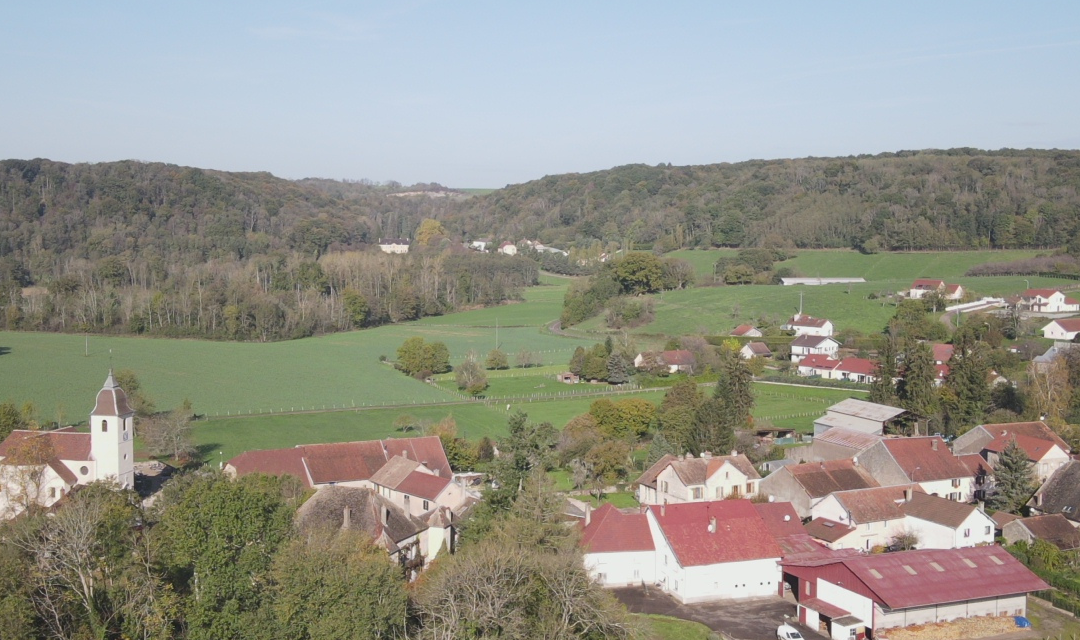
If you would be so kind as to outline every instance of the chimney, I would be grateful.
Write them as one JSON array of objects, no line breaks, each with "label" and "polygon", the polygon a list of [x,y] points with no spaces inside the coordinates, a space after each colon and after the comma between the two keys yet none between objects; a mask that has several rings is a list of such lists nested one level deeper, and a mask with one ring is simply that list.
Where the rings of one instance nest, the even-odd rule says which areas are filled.
[{"label": "chimney", "polygon": [[905,502],[910,502],[913,498],[913,488],[911,487],[907,487],[909,488],[906,488],[904,493],[905,497]]},{"label": "chimney", "polygon": [[345,506],[343,510],[343,520],[342,529],[346,530],[351,528],[351,509],[349,506]]},{"label": "chimney", "polygon": [[736,456],[738,455],[738,451],[736,449],[732,449],[730,455],[732,456]]},{"label": "chimney", "polygon": [[937,452],[938,448],[938,439],[939,438],[935,437],[932,440],[932,450]]},{"label": "chimney", "polygon": [[715,533],[717,529],[717,522],[715,516],[711,516],[709,521],[708,530],[709,533]]},{"label": "chimney", "polygon": [[701,459],[711,459],[713,454],[709,451],[702,451],[700,455]]},{"label": "chimney", "polygon": [[852,461],[854,466],[859,466],[859,462],[857,456],[853,456]]},{"label": "chimney", "polygon": [[660,513],[662,517],[666,515],[666,508],[667,502],[666,500],[661,504]]},{"label": "chimney", "polygon": [[977,506],[978,510],[982,513],[985,513],[985,505],[984,501],[980,500],[977,502]]},{"label": "chimney", "polygon": [[591,504],[586,503],[584,514],[584,523],[586,527],[590,525],[591,521]]},{"label": "chimney", "polygon": [[693,459],[693,455],[689,452],[688,451],[685,455],[685,459],[688,460],[689,460]]}]

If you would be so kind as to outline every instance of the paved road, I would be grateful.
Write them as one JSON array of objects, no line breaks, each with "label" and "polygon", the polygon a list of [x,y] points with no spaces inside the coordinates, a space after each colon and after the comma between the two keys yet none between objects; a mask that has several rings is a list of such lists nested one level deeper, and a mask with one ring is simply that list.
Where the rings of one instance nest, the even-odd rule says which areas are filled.
[{"label": "paved road", "polygon": [[[778,597],[718,601],[688,605],[680,604],[657,588],[650,588],[647,592],[640,587],[628,587],[613,590],[614,595],[632,612],[664,615],[699,622],[714,630],[737,640],[775,640],[777,627],[785,621],[792,625],[796,612],[795,603]],[[796,625],[808,640],[825,640],[825,636],[820,635],[801,625]]]}]

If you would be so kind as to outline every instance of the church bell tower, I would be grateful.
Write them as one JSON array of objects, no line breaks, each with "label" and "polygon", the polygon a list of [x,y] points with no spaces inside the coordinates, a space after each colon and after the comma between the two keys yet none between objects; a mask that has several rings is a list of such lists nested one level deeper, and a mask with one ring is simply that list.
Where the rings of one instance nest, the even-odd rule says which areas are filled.
[{"label": "church bell tower", "polygon": [[111,369],[102,388],[97,395],[95,406],[90,417],[91,445],[91,455],[96,464],[96,480],[113,480],[124,488],[134,488],[133,423],[134,412],[130,406],[125,392],[117,385]]}]

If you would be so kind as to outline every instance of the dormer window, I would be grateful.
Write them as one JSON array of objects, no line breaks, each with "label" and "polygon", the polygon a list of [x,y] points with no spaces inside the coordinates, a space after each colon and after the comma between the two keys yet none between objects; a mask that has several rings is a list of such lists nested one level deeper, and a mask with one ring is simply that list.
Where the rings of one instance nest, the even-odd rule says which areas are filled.
[{"label": "dormer window", "polygon": [[102,420],[101,425],[101,432],[104,432],[103,433],[108,431],[108,424],[107,420]]}]

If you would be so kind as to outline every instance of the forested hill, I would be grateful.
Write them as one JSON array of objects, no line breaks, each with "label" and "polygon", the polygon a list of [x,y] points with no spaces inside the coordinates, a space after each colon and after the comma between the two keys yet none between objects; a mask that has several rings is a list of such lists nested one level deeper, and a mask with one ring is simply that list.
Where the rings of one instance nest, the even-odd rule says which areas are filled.
[{"label": "forested hill", "polygon": [[677,167],[632,165],[592,173],[557,175],[503,189],[462,204],[453,226],[468,229],[493,229],[504,238],[535,237],[555,244],[592,239],[661,247],[753,246],[773,235],[805,248],[851,247],[881,250],[1059,246],[1068,242],[1080,227],[1080,151],[1006,150],[989,152],[971,149],[904,152],[841,158],[810,158]]}]

